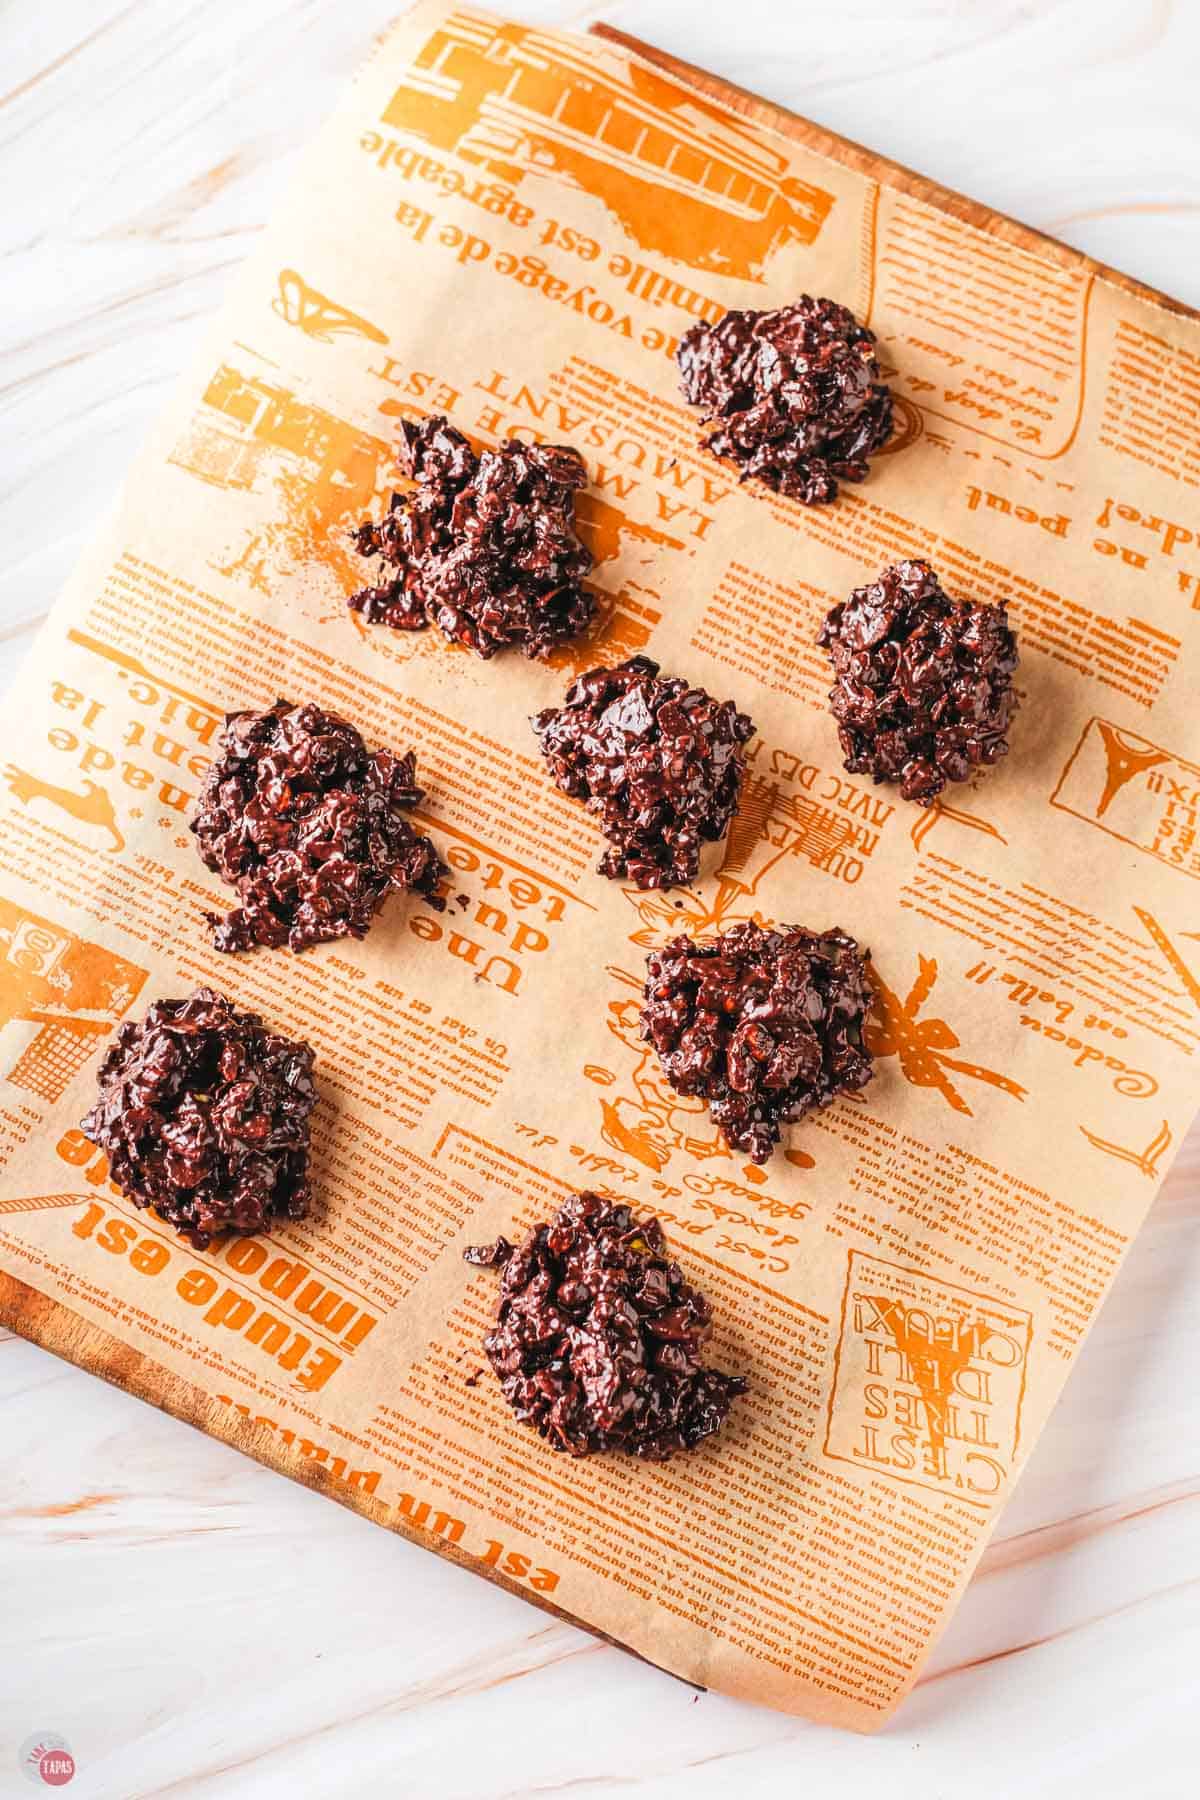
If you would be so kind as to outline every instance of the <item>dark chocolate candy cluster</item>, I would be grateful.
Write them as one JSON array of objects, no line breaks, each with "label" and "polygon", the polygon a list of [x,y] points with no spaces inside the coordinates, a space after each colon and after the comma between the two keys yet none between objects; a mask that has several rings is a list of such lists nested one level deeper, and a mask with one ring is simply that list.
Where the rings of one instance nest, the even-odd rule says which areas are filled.
[{"label": "dark chocolate candy cluster", "polygon": [[783,494],[811,505],[835,498],[839,480],[861,481],[868,472],[868,457],[888,442],[892,423],[892,400],[874,353],[874,336],[840,303],[808,296],[775,311],[730,311],[715,326],[700,321],[685,334],[677,354],[685,398],[716,425],[703,442],[718,456],[740,464],[742,479],[755,478]]},{"label": "dark chocolate candy cluster", "polygon": [[281,698],[269,711],[227,714],[218,757],[202,790],[191,825],[203,862],[236,889],[240,905],[223,918],[209,913],[217,949],[224,951],[288,944],[294,951],[346,936],[362,938],[390,889],[414,890],[440,911],[437,887],[445,871],[430,840],[414,830],[404,815],[425,797],[415,783],[415,758],[384,749],[369,754],[358,731],[344,719],[311,704],[295,705]]},{"label": "dark chocolate candy cluster", "polygon": [[791,926],[772,931],[748,921],[711,940],[677,937],[648,956],[640,1034],[654,1046],[670,1085],[681,1094],[701,1097],[729,1144],[758,1163],[765,1162],[780,1139],[780,1126],[867,1084],[872,1062],[862,1043],[862,1022],[871,999],[864,955],[853,938],[837,929],[819,933]]},{"label": "dark chocolate candy cluster", "polygon": [[949,782],[963,781],[977,766],[991,764],[1008,753],[1008,726],[1018,704],[1012,681],[1018,663],[1017,644],[1004,607],[949,598],[928,563],[910,560],[894,565],[829,612],[819,637],[833,664],[835,683],[829,695],[848,772],[870,774],[877,782],[898,782],[904,798],[929,806]]},{"label": "dark chocolate candy cluster", "polygon": [[388,513],[380,523],[363,522],[354,537],[362,556],[379,556],[393,574],[353,595],[348,604],[368,622],[411,631],[435,624],[450,641],[466,645],[485,660],[507,646],[518,646],[527,657],[543,657],[584,630],[594,611],[593,598],[581,584],[594,559],[574,533],[574,494],[588,481],[583,460],[574,448],[510,442],[477,455],[461,433],[440,416],[401,425],[400,465],[416,485],[407,493],[393,493]]},{"label": "dark chocolate candy cluster", "polygon": [[753,722],[730,701],[721,701],[675,677],[661,678],[657,662],[637,655],[612,669],[597,668],[581,676],[568,688],[563,707],[547,709],[535,717],[532,724],[557,786],[595,812],[610,846],[598,865],[600,872],[613,879],[628,878],[643,890],[685,885],[696,877],[702,843],[721,839],[737,807],[744,774],[744,746],[755,730]]},{"label": "dark chocolate candy cluster", "polygon": [[534,1226],[518,1249],[504,1239],[465,1252],[469,1263],[502,1268],[497,1322],[485,1339],[485,1349],[506,1398],[521,1422],[533,1425],[554,1449],[578,1456],[615,1449],[658,1462],[692,1448],[721,1427],[733,1399],[747,1390],[745,1380],[702,1366],[701,1350],[711,1331],[711,1307],[669,1258],[658,1218],[636,1218],[628,1207],[592,1193],[572,1195],[552,1221]]},{"label": "dark chocolate candy cluster", "polygon": [[268,1230],[275,1221],[304,1217],[309,1199],[307,1172],[310,1118],[315,1099],[310,1046],[270,1032],[257,1015],[237,1010],[223,995],[203,987],[188,998],[154,1002],[140,1022],[125,1022],[98,1068],[98,1100],[82,1122],[82,1131],[108,1155],[110,1177],[137,1208],[151,1208],[200,1250],[221,1232],[252,1233]]}]

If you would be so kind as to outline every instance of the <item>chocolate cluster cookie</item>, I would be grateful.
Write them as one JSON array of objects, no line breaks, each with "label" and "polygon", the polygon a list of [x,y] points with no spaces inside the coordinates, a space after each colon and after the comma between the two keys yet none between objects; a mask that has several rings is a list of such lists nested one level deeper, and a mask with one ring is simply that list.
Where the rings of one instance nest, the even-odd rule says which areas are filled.
[{"label": "chocolate cluster cookie", "polygon": [[761,1164],[780,1140],[780,1126],[865,1085],[872,1073],[871,1060],[862,1043],[862,1024],[871,999],[865,956],[853,938],[836,929],[819,934],[796,926],[770,930],[748,921],[711,940],[677,937],[648,956],[640,1035],[654,1046],[669,1084],[679,1093],[702,1098],[729,1145]]},{"label": "chocolate cluster cookie", "polygon": [[502,1269],[497,1321],[483,1344],[509,1404],[522,1422],[533,1425],[554,1449],[578,1456],[615,1449],[657,1462],[691,1449],[720,1428],[734,1399],[746,1391],[746,1381],[702,1365],[701,1352],[712,1326],[708,1301],[685,1281],[678,1265],[669,1258],[660,1222],[655,1217],[637,1218],[628,1207],[588,1191],[571,1197],[551,1221],[534,1226],[518,1249],[504,1239],[465,1252],[468,1263]]},{"label": "chocolate cluster cookie", "polygon": [[898,783],[903,798],[929,806],[950,782],[964,781],[976,767],[994,763],[1008,752],[1008,727],[1018,704],[1012,678],[1018,665],[1017,645],[1004,607],[949,598],[928,563],[908,560],[889,567],[871,584],[858,589],[828,614],[818,639],[830,656],[836,682],[829,695],[848,772],[869,774],[877,782]]},{"label": "chocolate cluster cookie", "polygon": [[369,754],[359,732],[342,717],[311,704],[295,705],[282,698],[266,711],[227,714],[217,759],[209,773],[190,826],[205,864],[236,889],[240,905],[225,916],[207,914],[218,950],[236,952],[255,946],[289,945],[294,951],[346,936],[362,938],[390,889],[408,889],[441,910],[438,885],[445,871],[430,840],[413,829],[404,815],[425,797],[415,782],[415,757],[382,749]]},{"label": "chocolate cluster cookie", "polygon": [[310,1117],[315,1099],[310,1046],[271,1032],[257,1015],[238,1010],[221,994],[203,987],[187,998],[154,1002],[141,1021],[123,1024],[99,1067],[97,1099],[80,1128],[108,1156],[110,1177],[136,1207],[151,1208],[199,1250],[221,1233],[263,1233],[277,1221],[304,1217],[310,1200],[307,1175]]},{"label": "chocolate cluster cookie", "polygon": [[754,723],[730,701],[719,701],[680,678],[660,676],[659,665],[643,655],[613,667],[593,669],[570,684],[562,707],[543,710],[531,722],[555,782],[566,793],[582,800],[597,817],[610,846],[597,867],[612,879],[628,878],[643,890],[688,884],[697,874],[702,843],[721,839],[739,803],[744,773],[744,745],[754,733]]},{"label": "chocolate cluster cookie", "polygon": [[685,334],[677,354],[684,397],[715,425],[703,442],[714,454],[739,464],[742,480],[753,478],[808,505],[834,499],[840,480],[862,481],[868,472],[868,458],[888,441],[892,425],[892,400],[874,352],[875,337],[848,309],[834,301],[806,296],[775,311],[729,311],[715,326],[700,321]]},{"label": "chocolate cluster cookie", "polygon": [[594,559],[574,533],[574,495],[588,481],[583,459],[574,448],[509,442],[477,455],[462,434],[440,416],[401,425],[400,466],[416,485],[409,492],[393,493],[385,519],[361,523],[353,540],[361,556],[379,556],[388,572],[380,585],[365,587],[350,598],[349,606],[369,623],[410,631],[436,625],[449,641],[464,644],[485,660],[507,646],[517,646],[527,657],[543,657],[584,630],[593,616],[594,600],[581,583]]}]

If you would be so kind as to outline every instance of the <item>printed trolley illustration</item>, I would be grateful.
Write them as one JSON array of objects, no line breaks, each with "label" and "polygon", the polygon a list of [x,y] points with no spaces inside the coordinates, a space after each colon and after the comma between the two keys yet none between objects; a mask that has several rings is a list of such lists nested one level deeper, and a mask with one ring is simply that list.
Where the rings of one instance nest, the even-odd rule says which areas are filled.
[{"label": "printed trolley illustration", "polygon": [[834,202],[832,194],[787,174],[786,159],[764,135],[656,71],[614,57],[601,67],[594,44],[584,51],[526,28],[458,11],[424,44],[384,115],[384,121],[478,165],[515,186],[528,174],[546,176],[603,198],[639,247],[697,267],[757,281],[771,255],[790,242],[813,244]]}]

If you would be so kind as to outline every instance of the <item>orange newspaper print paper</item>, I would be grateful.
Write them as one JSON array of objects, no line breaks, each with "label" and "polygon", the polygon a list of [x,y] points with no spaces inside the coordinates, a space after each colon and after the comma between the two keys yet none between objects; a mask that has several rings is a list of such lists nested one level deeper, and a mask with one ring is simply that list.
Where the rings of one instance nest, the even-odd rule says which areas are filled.
[{"label": "orange newspaper print paper", "polygon": [[[613,44],[528,29],[468,9],[421,4],[384,37],[322,133],[37,645],[0,758],[0,1268],[142,1357],[141,1391],[201,1394],[206,1426],[394,1528],[717,1689],[862,1730],[878,1725],[909,1690],[964,1586],[1192,1114],[1200,1038],[1200,731],[1194,705],[1200,608],[1194,413],[1200,325],[1083,269],[1036,254],[750,119]],[[750,1382],[719,1438],[664,1467],[558,1457],[510,1415],[480,1354],[495,1276],[463,1265],[464,1245],[516,1233],[586,1186],[661,1216],[678,1261],[714,1300],[714,1361]],[[282,695],[344,712],[372,743],[417,751],[424,827],[450,870],[447,911],[395,896],[364,942],[221,957],[202,916],[229,904],[186,829],[225,712]],[[112,1031],[151,1000],[204,982],[316,1048],[312,1215],[265,1238],[226,1238],[199,1253],[124,1200],[79,1126]],[[400,423],[438,412],[483,446],[518,438],[575,444],[588,465],[579,526],[593,553],[594,624],[547,665],[478,660],[435,634],[366,628],[345,601],[368,578],[350,531],[389,503]],[[748,919],[850,929],[874,954],[873,1083],[793,1128],[763,1168],[730,1150],[701,1104],[673,1092],[637,1027],[647,950]],[[1011,757],[920,811],[844,772],[815,634],[827,609],[891,560],[927,556],[950,591],[1007,604],[1023,647]],[[581,669],[641,650],[754,716],[743,808],[691,887],[664,896],[601,880],[594,823],[548,783],[527,722]],[[805,292],[841,299],[872,326],[896,401],[896,433],[865,482],[812,510],[737,480],[707,452],[678,392],[673,353],[691,324]]]}]

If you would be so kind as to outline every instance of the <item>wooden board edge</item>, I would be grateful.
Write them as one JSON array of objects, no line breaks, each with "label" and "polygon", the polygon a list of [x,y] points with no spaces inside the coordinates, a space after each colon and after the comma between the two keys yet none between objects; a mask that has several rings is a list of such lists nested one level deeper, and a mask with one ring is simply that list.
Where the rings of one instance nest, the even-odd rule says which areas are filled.
[{"label": "wooden board edge", "polygon": [[1200,311],[1052,237],[970,198],[781,106],[601,21],[589,26],[590,34],[617,45],[701,93],[839,163],[875,180],[881,181],[1031,255],[1093,277],[1179,317],[1200,323]]},{"label": "wooden board edge", "polygon": [[[270,1429],[242,1418],[199,1388],[80,1316],[64,1304],[0,1270],[0,1326],[107,1383],[243,1453],[265,1467],[337,1502],[377,1525],[495,1585],[560,1621],[641,1661],[648,1661],[640,1652],[442,1538],[415,1527],[381,1502],[337,1479],[322,1463],[300,1454],[290,1455]],[[697,1685],[664,1668],[660,1671],[689,1686]]]}]

